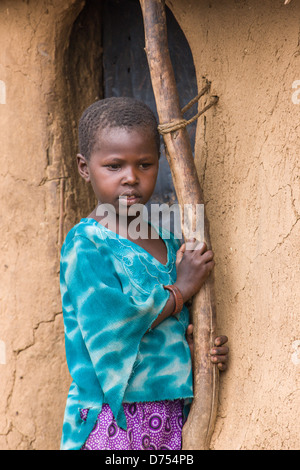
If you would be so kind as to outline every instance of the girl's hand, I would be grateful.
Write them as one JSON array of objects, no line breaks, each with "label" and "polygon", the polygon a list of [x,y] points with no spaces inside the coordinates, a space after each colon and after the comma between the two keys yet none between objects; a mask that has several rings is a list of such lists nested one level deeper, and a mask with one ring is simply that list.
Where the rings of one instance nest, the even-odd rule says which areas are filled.
[{"label": "girl's hand", "polygon": [[197,242],[196,239],[190,239],[185,245],[184,243],[177,252],[176,258],[177,278],[175,284],[182,293],[184,301],[185,302],[198,292],[214,267],[213,254],[212,250],[207,250],[206,244]]},{"label": "girl's hand", "polygon": [[227,343],[228,339],[227,336],[222,335],[224,336],[215,337],[215,343],[214,341],[215,346],[210,350],[211,360],[214,364],[217,364],[218,368],[221,371],[225,371],[227,368],[228,358],[229,348],[226,346],[222,346]]},{"label": "girl's hand", "polygon": [[[211,360],[217,366],[220,371],[225,371],[227,368],[229,348],[227,346],[223,346],[228,340],[227,336],[220,336],[215,338],[215,346],[210,350]],[[193,338],[193,325],[191,324],[187,326],[186,334],[186,338],[190,349],[192,360],[194,355]]]},{"label": "girl's hand", "polygon": [[193,336],[193,325],[191,324],[189,325],[188,326],[186,332],[186,339],[189,346],[192,360],[193,362],[194,353]]}]

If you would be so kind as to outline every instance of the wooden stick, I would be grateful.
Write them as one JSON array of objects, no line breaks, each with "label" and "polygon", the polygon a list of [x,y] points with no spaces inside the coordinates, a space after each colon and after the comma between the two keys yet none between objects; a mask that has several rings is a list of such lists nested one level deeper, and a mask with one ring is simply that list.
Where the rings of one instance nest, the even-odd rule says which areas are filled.
[{"label": "wooden stick", "polygon": [[[216,317],[213,287],[213,278],[212,273],[208,280],[193,299],[192,320],[194,327],[194,363],[193,367],[194,385],[194,398],[188,418],[183,429],[183,450],[202,450],[209,449],[216,413],[218,389],[218,368],[210,362],[209,351],[214,342],[216,329]],[[165,5],[165,0],[140,0],[143,16],[145,35],[146,51],[160,124],[164,124],[182,120],[177,88],[168,48],[166,24]],[[167,151],[167,155],[179,204],[183,209],[184,204],[203,204],[203,196],[194,162],[190,141],[186,128],[182,128],[173,132],[168,133],[163,136]],[[183,231],[184,238],[188,239],[193,230],[195,222],[195,217]],[[205,215],[204,240],[210,248],[210,241],[208,220]]]}]

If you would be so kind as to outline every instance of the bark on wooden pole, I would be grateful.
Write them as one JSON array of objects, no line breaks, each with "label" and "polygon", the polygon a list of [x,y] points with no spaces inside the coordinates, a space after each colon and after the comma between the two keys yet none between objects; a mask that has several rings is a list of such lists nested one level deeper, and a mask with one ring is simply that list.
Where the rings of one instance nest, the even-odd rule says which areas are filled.
[{"label": "bark on wooden pole", "polygon": [[[218,389],[218,368],[210,362],[209,350],[213,345],[216,334],[216,316],[213,283],[213,274],[209,278],[198,294],[193,298],[192,315],[192,320],[194,327],[194,364],[193,368],[194,380],[194,398],[188,418],[183,430],[183,450],[208,450],[216,416]],[[160,124],[181,121],[182,117],[178,93],[168,47],[165,8],[165,0],[140,0],[144,22],[146,51],[152,83]],[[185,127],[163,135],[178,202],[183,209],[183,204],[192,204],[195,208],[197,204],[203,204],[203,197],[195,166],[189,137]],[[205,214],[204,240],[210,248],[209,224]],[[194,219],[190,221],[189,227],[183,227],[184,238],[188,239],[193,230],[195,221]]]}]

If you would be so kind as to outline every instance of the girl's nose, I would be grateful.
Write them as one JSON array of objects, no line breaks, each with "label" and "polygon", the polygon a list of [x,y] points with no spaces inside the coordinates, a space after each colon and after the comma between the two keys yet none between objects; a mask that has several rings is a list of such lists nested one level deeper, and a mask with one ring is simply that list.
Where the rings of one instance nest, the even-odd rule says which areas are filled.
[{"label": "girl's nose", "polygon": [[125,174],[123,178],[123,183],[128,184],[134,184],[138,182],[138,177],[134,168],[129,166],[125,169]]}]

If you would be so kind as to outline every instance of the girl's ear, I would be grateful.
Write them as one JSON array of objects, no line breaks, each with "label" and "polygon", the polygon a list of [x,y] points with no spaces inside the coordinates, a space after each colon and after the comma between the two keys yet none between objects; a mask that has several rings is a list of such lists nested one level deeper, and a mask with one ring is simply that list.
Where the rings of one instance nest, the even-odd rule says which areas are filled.
[{"label": "girl's ear", "polygon": [[81,175],[86,182],[90,182],[90,176],[88,164],[86,158],[80,154],[77,154],[77,162],[79,174]]}]

